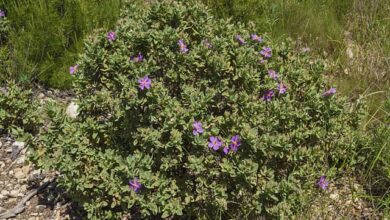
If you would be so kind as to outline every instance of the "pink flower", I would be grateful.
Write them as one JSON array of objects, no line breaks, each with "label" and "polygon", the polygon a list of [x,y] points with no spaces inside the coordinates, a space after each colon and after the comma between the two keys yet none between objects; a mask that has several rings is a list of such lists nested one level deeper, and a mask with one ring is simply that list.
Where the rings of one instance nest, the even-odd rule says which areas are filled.
[{"label": "pink flower", "polygon": [[73,74],[71,75],[75,74],[79,66],[78,64],[74,66],[71,66],[69,69],[70,74]]},{"label": "pink flower", "polygon": [[143,90],[146,88],[146,89],[150,89],[151,85],[151,80],[148,76],[144,76],[144,77],[139,79],[138,81],[140,89]]},{"label": "pink flower", "polygon": [[112,31],[109,31],[107,34],[107,40],[111,42],[115,40],[116,40],[116,33]]},{"label": "pink flower", "polygon": [[277,88],[279,92],[279,94],[283,94],[286,93],[287,89],[287,86],[285,84],[281,83],[280,82],[277,86]]},{"label": "pink flower", "polygon": [[130,189],[131,190],[135,192],[137,192],[141,189],[142,185],[141,184],[137,178],[133,178],[135,179],[129,181],[129,185]]},{"label": "pink flower", "polygon": [[322,96],[326,97],[334,95],[336,92],[336,88],[333,87],[323,93]]}]

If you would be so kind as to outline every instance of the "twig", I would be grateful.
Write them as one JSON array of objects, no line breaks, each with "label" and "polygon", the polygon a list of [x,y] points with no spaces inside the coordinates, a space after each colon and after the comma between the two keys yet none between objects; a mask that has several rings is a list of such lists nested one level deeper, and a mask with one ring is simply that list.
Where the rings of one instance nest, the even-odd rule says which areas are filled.
[{"label": "twig", "polygon": [[30,190],[30,192],[24,197],[20,200],[18,204],[11,209],[4,212],[0,214],[0,219],[5,219],[14,217],[25,210],[25,203],[31,199],[33,197],[43,190],[53,182],[54,182],[56,178],[54,176],[54,178],[46,182],[36,189]]}]

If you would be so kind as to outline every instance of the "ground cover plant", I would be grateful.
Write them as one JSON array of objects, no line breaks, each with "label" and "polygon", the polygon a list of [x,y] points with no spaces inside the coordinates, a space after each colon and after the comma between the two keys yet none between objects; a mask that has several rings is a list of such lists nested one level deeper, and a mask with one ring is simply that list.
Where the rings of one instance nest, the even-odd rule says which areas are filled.
[{"label": "ground cover plant", "polygon": [[304,207],[308,197],[318,190],[326,190],[330,181],[358,162],[355,152],[367,144],[360,137],[358,128],[362,114],[360,102],[353,103],[338,95],[337,90],[324,79],[325,66],[322,60],[311,58],[305,50],[292,42],[275,43],[266,35],[255,32],[253,27],[214,18],[203,6],[192,1],[165,1],[141,6],[127,4],[115,29],[95,32],[86,42],[85,51],[69,70],[75,81],[75,89],[80,107],[78,117],[75,121],[64,116],[63,110],[51,105],[47,112],[52,121],[47,130],[39,136],[34,144],[32,158],[39,167],[56,170],[61,173],[60,184],[67,189],[75,201],[82,204],[91,219],[116,219],[125,215],[139,215],[143,217],[186,217],[203,219],[250,218],[257,216],[277,217],[292,216]]}]

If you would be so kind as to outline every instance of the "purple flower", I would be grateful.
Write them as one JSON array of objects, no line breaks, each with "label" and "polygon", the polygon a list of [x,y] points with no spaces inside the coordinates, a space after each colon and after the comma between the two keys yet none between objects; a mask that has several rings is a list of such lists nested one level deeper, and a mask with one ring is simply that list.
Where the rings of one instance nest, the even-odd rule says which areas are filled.
[{"label": "purple flower", "polygon": [[192,126],[193,128],[193,134],[196,135],[203,133],[204,130],[203,130],[201,122],[197,121],[195,121]]},{"label": "purple flower", "polygon": [[107,40],[111,42],[115,40],[116,38],[116,33],[112,31],[109,31],[107,34]]},{"label": "purple flower", "polygon": [[240,136],[238,135],[236,135],[232,137],[231,140],[230,146],[231,150],[234,150],[232,151],[236,152],[238,148],[241,144],[240,140]]},{"label": "purple flower", "polygon": [[278,75],[275,70],[270,69],[269,71],[268,69],[268,72],[269,76],[275,80],[277,80],[278,76]]},{"label": "purple flower", "polygon": [[141,184],[137,178],[134,178],[134,180],[130,180],[129,183],[130,190],[135,191],[133,192],[137,192],[141,189],[142,185]]},{"label": "purple flower", "polygon": [[235,38],[239,43],[240,45],[244,45],[246,43],[244,39],[239,35],[236,35]]},{"label": "purple flower", "polygon": [[272,90],[267,90],[264,92],[263,99],[265,101],[271,101],[271,100],[274,95],[274,91]]},{"label": "purple flower", "polygon": [[180,50],[181,53],[187,53],[188,51],[187,45],[185,44],[183,39],[180,39],[178,42],[178,43]]},{"label": "purple flower", "polygon": [[261,57],[260,61],[259,59],[260,64],[263,64],[267,62],[268,61],[262,58],[264,57]]},{"label": "purple flower", "polygon": [[203,39],[203,43],[207,48],[211,49],[212,47],[211,43],[206,39],[204,41]]},{"label": "purple flower", "polygon": [[263,57],[267,59],[272,57],[272,49],[268,47],[263,47],[263,48],[260,52],[260,53]]},{"label": "purple flower", "polygon": [[323,93],[322,96],[326,97],[334,95],[336,92],[336,88],[333,87]]},{"label": "purple flower", "polygon": [[138,62],[142,62],[144,58],[142,54],[140,52],[138,55],[134,57],[133,55],[131,58],[132,61],[137,63]]},{"label": "purple flower", "polygon": [[262,43],[263,41],[262,37],[255,34],[251,34],[251,39],[254,41],[258,41],[256,42]]},{"label": "purple flower", "polygon": [[222,142],[221,141],[218,137],[212,136],[210,138],[210,142],[208,143],[208,147],[211,148],[216,151],[217,150],[222,146]]},{"label": "purple flower", "polygon": [[328,189],[329,181],[325,179],[327,178],[325,176],[321,176],[317,183],[318,186],[324,190]]},{"label": "purple flower", "polygon": [[0,11],[0,17],[5,17],[5,12],[1,10]]},{"label": "purple flower", "polygon": [[223,151],[225,155],[228,154],[229,150],[229,148],[230,147],[226,146],[223,148]]},{"label": "purple flower", "polygon": [[279,92],[279,94],[283,94],[286,93],[287,89],[287,86],[285,84],[281,83],[280,82],[277,86],[277,88]]},{"label": "purple flower", "polygon": [[145,77],[141,78],[138,80],[140,89],[143,90],[146,88],[146,89],[150,89],[151,85],[151,79],[147,76],[143,76]]},{"label": "purple flower", "polygon": [[76,73],[74,72],[76,72],[78,67],[79,67],[78,63],[77,65],[73,66],[72,65],[69,69],[70,74],[72,74],[72,75]]},{"label": "purple flower", "polygon": [[302,50],[302,52],[307,53],[308,51],[309,53],[311,49],[308,47],[304,47]]}]

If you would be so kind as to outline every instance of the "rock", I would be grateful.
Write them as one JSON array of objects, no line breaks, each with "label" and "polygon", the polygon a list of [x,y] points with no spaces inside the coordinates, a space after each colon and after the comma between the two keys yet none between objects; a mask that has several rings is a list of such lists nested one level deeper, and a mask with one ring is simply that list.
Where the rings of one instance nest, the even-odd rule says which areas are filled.
[{"label": "rock", "polygon": [[25,146],[25,142],[22,142],[16,141],[11,145],[17,147],[19,148],[17,149],[23,149]]},{"label": "rock", "polygon": [[34,170],[30,173],[28,177],[28,181],[32,182],[35,181],[40,180],[44,178],[45,178],[45,173],[43,173],[41,169],[37,169],[39,170]]},{"label": "rock", "polygon": [[44,99],[45,98],[45,94],[41,93],[39,93],[37,97],[37,99]]},{"label": "rock", "polygon": [[19,191],[17,190],[12,190],[9,194],[10,197],[14,198],[18,197]]},{"label": "rock", "polygon": [[14,177],[17,179],[22,179],[26,178],[26,176],[23,170],[24,169],[18,168],[16,168],[15,171]]},{"label": "rock", "polygon": [[0,213],[4,212],[6,209],[0,206]]},{"label": "rock", "polygon": [[339,197],[340,196],[336,193],[333,193],[332,195],[331,193],[329,197],[333,200],[337,200]]},{"label": "rock", "polygon": [[68,106],[66,110],[66,115],[67,113],[68,117],[75,119],[76,118],[78,114],[77,111],[79,106],[73,102],[71,102]]},{"label": "rock", "polygon": [[17,141],[15,142],[11,145],[12,149],[11,154],[11,159],[14,160],[16,159],[21,150],[25,147],[25,144],[26,143]]},{"label": "rock", "polygon": [[21,193],[22,192],[26,192],[27,190],[27,185],[22,185],[20,188]]},{"label": "rock", "polygon": [[15,198],[9,198],[6,202],[6,203],[10,204],[13,203],[14,203],[18,200]]},{"label": "rock", "polygon": [[26,156],[22,155],[16,160],[16,164],[20,165],[25,163],[25,157]]},{"label": "rock", "polygon": [[9,195],[9,191],[5,190],[2,190],[0,193],[0,194],[4,196],[8,196]]},{"label": "rock", "polygon": [[12,147],[10,146],[6,148],[6,153],[12,153]]},{"label": "rock", "polygon": [[22,166],[22,171],[27,178],[28,175],[30,170],[30,166],[28,165],[23,167]]},{"label": "rock", "polygon": [[37,205],[35,208],[37,212],[41,212],[45,210],[44,209],[47,207],[44,205]]}]

